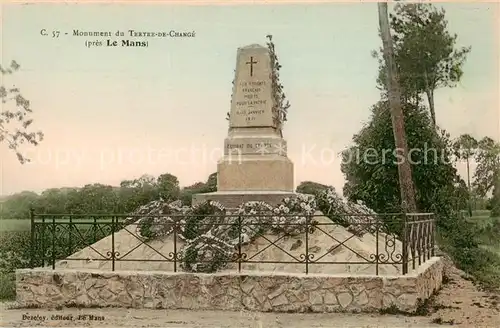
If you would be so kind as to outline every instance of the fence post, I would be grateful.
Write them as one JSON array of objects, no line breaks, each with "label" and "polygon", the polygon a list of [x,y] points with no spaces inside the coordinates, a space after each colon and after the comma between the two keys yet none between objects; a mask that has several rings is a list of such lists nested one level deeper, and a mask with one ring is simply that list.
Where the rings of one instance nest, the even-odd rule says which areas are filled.
[{"label": "fence post", "polygon": [[242,252],[242,222],[241,215],[239,215],[238,218],[238,271],[240,274],[241,270],[241,266]]},{"label": "fence post", "polygon": [[177,243],[177,239],[178,223],[177,218],[178,217],[174,218],[174,239],[173,244],[174,242],[173,248],[174,246],[173,254],[174,268],[174,272],[177,272],[177,262],[178,256]]},{"label": "fence post", "polygon": [[56,231],[55,216],[52,216],[52,250],[51,254],[52,268],[54,271],[55,267],[55,258],[56,256],[55,251],[55,247]]},{"label": "fence post", "polygon": [[[97,241],[97,217],[93,216],[92,232],[93,234],[93,243],[96,243]],[[112,222],[114,222],[114,217],[112,217]],[[113,226],[114,228],[114,225]]]},{"label": "fence post", "polygon": [[68,249],[67,253],[69,257],[72,253],[73,243],[72,244],[73,238],[73,232],[72,234],[73,228],[73,224],[72,215],[69,216],[68,234]]},{"label": "fence post", "polygon": [[403,208],[404,211],[402,215],[403,222],[402,233],[402,237],[401,235],[402,241],[402,272],[405,276],[408,272],[408,240],[407,235],[408,237],[408,224],[407,219],[406,208]]},{"label": "fence post", "polygon": [[42,216],[41,229],[40,243],[41,253],[41,267],[45,267],[46,257],[46,246],[45,241],[46,223],[45,216]]},{"label": "fence post", "polygon": [[310,216],[308,215],[306,215],[305,232],[305,257],[306,271],[306,275],[308,274],[309,264],[309,255],[308,251],[309,247],[309,224]]},{"label": "fence post", "polygon": [[435,223],[436,225],[436,217],[434,213],[432,214],[431,229],[431,257],[434,257],[435,255],[435,240],[436,228]]},{"label": "fence post", "polygon": [[34,268],[35,248],[35,216],[33,207],[30,207],[30,268]]},{"label": "fence post", "polygon": [[111,248],[112,248],[111,252],[112,264],[112,271],[115,271],[115,218],[116,217],[112,216],[112,220],[111,224],[112,228]]},{"label": "fence post", "polygon": [[[376,238],[376,251],[375,262],[376,260],[375,267],[376,274],[378,277],[379,273],[379,258],[380,254],[379,249],[379,224],[381,224],[377,221],[375,222],[376,232],[375,236]],[[387,238],[386,241],[386,245],[384,246],[387,246]]]}]

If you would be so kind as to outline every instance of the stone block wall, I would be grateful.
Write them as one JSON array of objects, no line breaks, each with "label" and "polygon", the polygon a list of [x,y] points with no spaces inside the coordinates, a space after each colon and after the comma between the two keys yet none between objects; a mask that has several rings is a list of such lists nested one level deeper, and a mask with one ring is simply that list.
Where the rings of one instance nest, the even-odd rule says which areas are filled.
[{"label": "stone block wall", "polygon": [[87,307],[105,307],[110,306],[140,308],[210,310],[237,310],[283,312],[372,312],[393,306],[403,311],[411,312],[416,310],[420,301],[426,300],[441,285],[443,265],[439,258],[432,258],[411,275],[394,277],[374,276],[357,276],[286,274],[279,274],[250,272],[246,273],[202,274],[158,272],[135,272],[119,271],[27,269],[17,270],[16,277],[17,302],[22,306],[54,307],[67,305]]}]

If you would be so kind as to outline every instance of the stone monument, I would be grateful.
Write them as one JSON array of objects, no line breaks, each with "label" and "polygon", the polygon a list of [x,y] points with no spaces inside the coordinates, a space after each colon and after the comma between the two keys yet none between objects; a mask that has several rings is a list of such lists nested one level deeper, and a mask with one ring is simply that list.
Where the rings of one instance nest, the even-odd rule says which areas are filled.
[{"label": "stone monument", "polygon": [[287,144],[282,135],[283,114],[279,98],[275,93],[276,81],[273,77],[273,64],[271,54],[268,48],[258,45],[250,45],[238,49],[235,74],[229,119],[229,131],[224,143],[224,157],[219,160],[217,168],[217,192],[193,195],[193,205],[206,200],[214,200],[219,202],[227,208],[235,207],[244,202],[251,201],[264,201],[270,204],[277,204],[284,198],[294,194],[293,164],[287,156]]}]

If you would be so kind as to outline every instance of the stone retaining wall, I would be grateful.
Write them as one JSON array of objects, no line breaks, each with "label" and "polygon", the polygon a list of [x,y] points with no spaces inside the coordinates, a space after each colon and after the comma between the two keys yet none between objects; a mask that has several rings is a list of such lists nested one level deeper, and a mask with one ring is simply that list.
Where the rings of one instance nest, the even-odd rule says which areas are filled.
[{"label": "stone retaining wall", "polygon": [[399,310],[412,312],[417,309],[419,302],[426,299],[441,286],[443,266],[441,259],[436,257],[429,260],[414,273],[404,276],[391,277],[383,276],[356,276],[287,274],[260,273],[202,274],[135,271],[131,272],[121,271],[26,269],[16,270],[16,280],[17,302],[22,306],[31,306],[52,307],[60,305],[67,305],[89,307],[102,307],[111,306],[141,308],[268,311],[277,312],[369,312],[396,306]]}]

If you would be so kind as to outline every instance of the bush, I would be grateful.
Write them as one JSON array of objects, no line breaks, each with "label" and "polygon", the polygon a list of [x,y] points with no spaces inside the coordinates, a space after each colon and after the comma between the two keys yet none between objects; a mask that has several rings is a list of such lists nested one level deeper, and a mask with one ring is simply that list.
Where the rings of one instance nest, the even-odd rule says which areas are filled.
[{"label": "bush", "polygon": [[500,245],[499,235],[500,237],[500,220],[496,218],[490,218],[489,222],[477,229],[479,235],[478,240],[480,244],[493,245]]},{"label": "bush", "polygon": [[486,249],[480,248],[476,248],[474,249],[456,249],[452,255],[455,259],[457,266],[467,273],[471,274],[476,279],[474,280],[483,287],[490,289],[498,289],[500,286],[500,256],[496,253]]},{"label": "bush", "polygon": [[21,268],[25,268],[29,265],[30,253],[30,231],[9,231],[9,232],[0,232],[0,271],[5,272],[12,272],[16,269]]},{"label": "bush", "polygon": [[[68,234],[58,234],[56,231],[56,238],[54,241],[54,248],[52,251],[52,231],[48,228],[43,234],[43,242],[39,237],[33,250],[32,251],[31,244],[30,231],[18,231],[0,232],[0,299],[10,299],[15,297],[15,270],[30,267],[30,260],[33,255],[35,267],[50,265],[53,254],[56,260],[62,259],[106,236],[108,232],[105,228],[97,230],[95,235],[87,230],[82,232],[71,238],[72,245],[67,244],[70,239]],[[84,237],[81,241],[80,235]],[[45,245],[42,249],[41,245]]]},{"label": "bush", "polygon": [[487,210],[491,211],[493,207],[492,200],[490,199],[489,198],[486,202],[486,207],[485,205],[486,210]]},{"label": "bush", "polygon": [[12,272],[8,272],[0,271],[0,300],[13,300],[15,297],[15,274]]},{"label": "bush", "polygon": [[446,217],[439,221],[438,232],[438,243],[444,252],[450,256],[457,267],[467,273],[475,277],[478,283],[489,288],[497,288],[500,284],[500,256],[496,253],[480,247],[479,241],[485,237],[484,233],[493,231],[500,228],[500,223],[494,223],[484,228],[479,228],[473,223],[468,222],[462,215],[458,216]]},{"label": "bush", "polygon": [[9,232],[0,232],[0,299],[5,300],[10,300],[15,298],[15,277],[14,270],[20,268],[27,268],[29,261],[29,253],[30,247],[29,238],[30,234],[29,231],[9,231]]},{"label": "bush", "polygon": [[316,197],[330,188],[334,188],[332,186],[324,185],[316,182],[308,181],[303,181],[297,186],[296,191],[297,193],[310,194],[316,196]]}]

